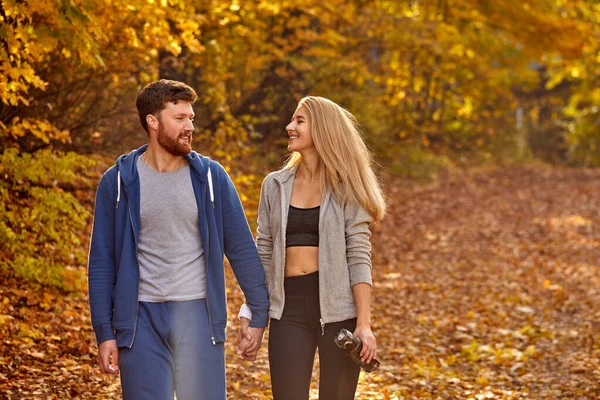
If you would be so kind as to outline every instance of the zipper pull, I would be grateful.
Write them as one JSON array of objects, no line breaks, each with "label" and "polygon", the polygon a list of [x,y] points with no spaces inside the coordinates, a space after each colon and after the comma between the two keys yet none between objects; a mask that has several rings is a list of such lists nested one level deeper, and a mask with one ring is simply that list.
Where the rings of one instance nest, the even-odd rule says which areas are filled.
[{"label": "zipper pull", "polygon": [[322,318],[320,319],[320,323],[322,331],[322,335],[323,337],[324,333],[325,324]]},{"label": "zipper pull", "polygon": [[213,346],[216,345],[216,342],[214,337],[211,337],[211,339]]}]

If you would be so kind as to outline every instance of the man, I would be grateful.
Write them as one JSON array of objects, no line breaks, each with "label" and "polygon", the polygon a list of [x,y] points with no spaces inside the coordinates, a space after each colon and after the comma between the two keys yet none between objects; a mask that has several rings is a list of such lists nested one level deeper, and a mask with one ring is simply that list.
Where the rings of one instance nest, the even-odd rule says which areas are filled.
[{"label": "man", "polygon": [[192,106],[197,97],[193,89],[181,82],[162,80],[147,85],[139,94],[136,103],[141,123],[148,135],[148,144],[120,157],[102,178],[97,191],[89,259],[89,291],[92,322],[98,345],[98,358],[102,372],[120,374],[124,399],[173,399],[174,391],[179,399],[225,399],[225,378],[224,347],[227,313],[223,259],[227,256],[252,314],[252,322],[243,319],[238,352],[245,359],[254,359],[268,321],[268,296],[263,269],[237,193],[231,180],[221,165],[191,150],[194,112]]}]

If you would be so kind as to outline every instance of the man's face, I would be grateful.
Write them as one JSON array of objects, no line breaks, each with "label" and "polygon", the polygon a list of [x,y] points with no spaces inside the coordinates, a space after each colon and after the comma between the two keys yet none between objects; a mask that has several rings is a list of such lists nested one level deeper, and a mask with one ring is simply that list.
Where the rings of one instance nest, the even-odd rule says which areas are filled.
[{"label": "man's face", "polygon": [[186,156],[191,150],[192,135],[194,130],[193,122],[194,114],[191,103],[184,101],[178,101],[177,104],[168,102],[166,108],[159,113],[157,138],[158,144],[171,154],[175,156]]}]

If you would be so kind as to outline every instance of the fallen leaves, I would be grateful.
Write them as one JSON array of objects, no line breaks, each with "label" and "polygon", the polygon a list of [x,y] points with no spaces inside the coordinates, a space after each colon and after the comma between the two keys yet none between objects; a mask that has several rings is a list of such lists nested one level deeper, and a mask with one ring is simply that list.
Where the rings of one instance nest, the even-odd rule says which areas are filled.
[{"label": "fallen leaves", "polygon": [[[373,324],[382,365],[376,374],[361,374],[356,399],[515,399],[598,398],[600,391],[600,305],[600,228],[600,171],[514,166],[447,177],[430,186],[411,186],[389,177],[386,181],[390,210],[388,218],[373,228],[374,300]],[[120,396],[118,377],[101,375],[96,365],[96,349],[90,323],[86,296],[52,291],[35,291],[6,271],[0,271],[0,390],[7,399],[110,399]],[[266,336],[256,363],[245,362],[235,355],[236,314],[243,297],[228,268],[230,318],[226,351],[229,397],[233,399],[271,399]],[[310,398],[318,398],[318,376],[315,367]]]},{"label": "fallen leaves", "polygon": [[395,375],[387,374],[383,385],[366,379],[366,385],[380,385],[386,398],[501,399],[537,398],[595,398],[598,392],[598,329],[589,324],[599,316],[598,297],[600,242],[600,191],[597,184],[600,175],[594,171],[537,167],[513,167],[484,171],[472,171],[462,176],[450,176],[428,187],[404,188],[390,180],[388,199],[403,199],[392,204],[389,217],[375,231],[373,242],[386,244],[374,249],[374,266],[383,266],[383,274],[376,278],[375,321],[383,362],[398,366]]}]

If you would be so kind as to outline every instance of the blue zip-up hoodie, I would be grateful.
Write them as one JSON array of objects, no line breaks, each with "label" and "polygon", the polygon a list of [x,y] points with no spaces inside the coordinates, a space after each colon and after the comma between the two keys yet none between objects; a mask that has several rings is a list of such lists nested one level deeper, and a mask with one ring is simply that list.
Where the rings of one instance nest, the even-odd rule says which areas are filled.
[{"label": "blue zip-up hoodie", "polygon": [[[118,158],[116,165],[107,170],[101,180],[97,191],[89,259],[88,281],[92,324],[98,344],[104,341],[116,338],[118,347],[132,347],[136,332],[138,311],[139,269],[137,256],[140,225],[140,183],[136,165],[137,159],[147,149],[146,145]],[[264,271],[237,192],[229,176],[220,164],[193,151],[185,157],[189,160],[193,188],[199,213],[200,233],[203,245],[206,268],[206,292],[210,327],[213,344],[226,340],[227,311],[224,269],[224,255],[226,255],[253,315],[251,327],[267,327],[269,303]]]}]

